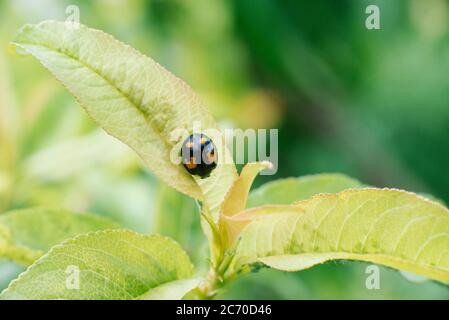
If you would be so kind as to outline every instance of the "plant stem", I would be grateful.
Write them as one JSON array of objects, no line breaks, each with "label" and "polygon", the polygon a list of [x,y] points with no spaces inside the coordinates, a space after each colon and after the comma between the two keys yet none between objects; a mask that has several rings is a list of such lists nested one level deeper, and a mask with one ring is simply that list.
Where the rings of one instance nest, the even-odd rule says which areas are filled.
[{"label": "plant stem", "polygon": [[233,255],[228,253],[220,232],[219,227],[213,220],[206,207],[203,207],[200,214],[210,227],[211,235],[209,244],[211,247],[211,266],[209,272],[204,281],[198,288],[195,293],[199,299],[213,299],[226,283],[229,280],[234,277],[235,273],[231,270],[228,269],[233,259]]},{"label": "plant stem", "polygon": [[230,272],[229,267],[232,261],[233,256],[222,253],[218,265],[212,266],[205,280],[199,288],[197,293],[199,299],[213,299],[226,284],[235,276],[235,272]]},{"label": "plant stem", "polygon": [[211,269],[208,274],[205,280],[199,288],[197,294],[199,299],[205,300],[209,300],[214,298],[222,287],[223,287],[224,283],[223,279],[212,269]]}]

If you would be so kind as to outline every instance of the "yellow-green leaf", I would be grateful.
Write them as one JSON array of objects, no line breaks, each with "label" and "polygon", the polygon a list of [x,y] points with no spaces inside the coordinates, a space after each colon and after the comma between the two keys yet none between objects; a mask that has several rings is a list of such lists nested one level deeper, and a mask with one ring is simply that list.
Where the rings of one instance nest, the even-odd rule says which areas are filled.
[{"label": "yellow-green leaf", "polygon": [[99,230],[118,228],[117,224],[108,219],[91,214],[78,214],[62,209],[40,208],[30,208],[28,209],[21,209],[8,212],[0,216],[0,258],[4,258],[9,259],[24,265],[28,265],[32,263],[53,246],[71,237],[81,234]]},{"label": "yellow-green leaf", "polygon": [[140,300],[179,300],[183,298],[187,293],[196,288],[200,283],[202,279],[194,278],[192,279],[176,280],[161,285],[155,288],[150,290],[138,298]]},{"label": "yellow-green leaf", "polygon": [[229,224],[235,223],[241,230],[235,254],[234,267],[257,262],[262,262],[274,268],[290,271],[301,270],[330,260],[341,259],[367,261],[414,273],[444,282],[449,283],[449,210],[438,203],[430,201],[415,194],[399,190],[369,188],[349,190],[334,194],[321,194],[292,205],[269,206],[251,209],[227,219]]},{"label": "yellow-green leaf", "polygon": [[270,204],[291,204],[296,201],[303,200],[320,193],[334,193],[342,191],[346,189],[359,187],[362,185],[359,181],[341,174],[318,174],[305,176],[297,178],[288,178],[276,180],[265,184],[251,192],[248,199],[248,208]]},{"label": "yellow-green leaf", "polygon": [[267,161],[258,162],[250,163],[246,164],[242,170],[239,177],[235,181],[232,186],[229,190],[226,196],[222,206],[221,213],[222,215],[231,216],[245,209],[249,192],[251,187],[254,180],[261,171],[272,167],[271,163]]},{"label": "yellow-green leaf", "polygon": [[171,156],[179,154],[184,136],[179,135],[179,129],[192,133],[197,126],[203,131],[217,129],[216,123],[203,102],[192,90],[189,86],[151,59],[103,32],[81,25],[77,29],[63,22],[45,21],[36,25],[25,25],[19,32],[14,41],[15,45],[36,58],[72,93],[87,112],[103,129],[135,150],[149,168],[161,179],[174,188],[195,198],[204,200],[210,211],[217,217],[219,208],[228,189],[236,177],[236,169],[218,131],[215,142],[220,163],[209,178],[203,179],[194,179],[184,168],[180,162],[174,163]]},{"label": "yellow-green leaf", "polygon": [[9,286],[0,296],[3,299],[135,299],[162,285],[178,280],[191,278],[193,271],[193,267],[188,257],[179,245],[171,239],[156,235],[151,236],[138,234],[127,230],[105,230],[76,237],[54,247],[15,280]]},{"label": "yellow-green leaf", "polygon": [[[335,193],[350,188],[361,187],[361,182],[341,174],[320,174],[305,176],[297,178],[289,178],[276,180],[265,184],[250,193],[246,204],[246,196],[253,180],[257,174],[258,170],[263,170],[262,163],[253,163],[244,168],[241,175],[230,189],[223,205],[222,213],[225,216],[229,216],[243,210],[247,206],[248,208],[270,204],[291,204],[297,201],[306,199],[314,195],[322,193]],[[227,218],[222,216],[221,223],[221,230],[222,238],[228,246],[233,244],[244,224],[237,222],[231,224],[227,223]],[[228,212],[228,215],[223,213]]]},{"label": "yellow-green leaf", "polygon": [[220,219],[219,223],[220,227],[220,237],[223,244],[227,247],[233,244],[234,239],[232,231],[224,225],[227,223],[225,221],[226,217],[234,215],[244,210],[246,206],[249,191],[255,178],[261,171],[272,167],[271,163],[267,161],[249,163],[243,168],[239,177],[235,181],[227,193],[220,212]]}]

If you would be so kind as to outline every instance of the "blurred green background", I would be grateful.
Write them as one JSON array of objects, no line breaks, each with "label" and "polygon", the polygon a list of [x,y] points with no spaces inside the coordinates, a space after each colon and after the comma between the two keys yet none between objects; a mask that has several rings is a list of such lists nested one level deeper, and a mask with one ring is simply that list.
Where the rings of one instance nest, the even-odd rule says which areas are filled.
[{"label": "blurred green background", "polygon": [[[445,0],[374,1],[352,0],[329,1],[269,0],[117,0],[77,1],[45,0],[1,0],[0,9],[0,212],[30,206],[57,206],[109,216],[127,227],[142,232],[160,232],[180,240],[201,270],[206,267],[207,249],[198,222],[197,206],[194,202],[160,184],[144,167],[136,155],[125,146],[98,129],[60,84],[33,59],[14,56],[8,50],[8,42],[21,25],[48,19],[66,20],[66,6],[79,5],[81,22],[91,27],[102,29],[150,56],[190,84],[206,101],[223,126],[279,129],[279,172],[274,176],[259,177],[257,184],[283,177],[325,172],[342,172],[371,185],[394,187],[431,194],[449,203],[449,34],[449,2]],[[365,286],[367,263],[330,263],[299,273],[283,273],[266,269],[245,276],[226,288],[220,298],[291,299],[449,299],[449,288],[431,281],[420,283],[411,282],[395,271],[381,267],[380,290],[368,290]],[[379,5],[381,17],[381,30],[365,29],[365,8],[370,4]],[[22,270],[10,263],[0,262],[0,289]]]}]

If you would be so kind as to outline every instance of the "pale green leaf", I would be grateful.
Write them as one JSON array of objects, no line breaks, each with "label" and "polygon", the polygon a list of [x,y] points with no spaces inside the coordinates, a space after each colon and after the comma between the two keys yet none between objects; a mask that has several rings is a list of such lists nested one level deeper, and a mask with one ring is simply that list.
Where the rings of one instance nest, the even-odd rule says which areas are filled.
[{"label": "pale green leaf", "polygon": [[[306,199],[314,195],[322,193],[335,193],[350,188],[361,187],[361,182],[341,174],[317,174],[295,178],[289,178],[276,180],[263,185],[249,194],[247,208],[255,207],[270,204],[270,205],[279,204],[291,204],[300,200]],[[248,192],[250,185],[256,174],[257,167],[254,163],[248,170],[247,178],[243,179],[241,175],[235,182],[228,194],[222,207],[229,206],[230,208],[222,211],[234,212],[233,214],[244,209],[246,198],[242,197],[240,201],[237,200],[238,195],[244,193],[243,188]],[[221,231],[222,237],[228,246],[234,243],[244,224],[237,222],[230,224],[226,224],[225,219],[222,223]],[[239,191],[234,193],[233,201],[227,201],[233,191]],[[239,205],[238,209],[233,209],[236,205]]]},{"label": "pale green leaf", "polygon": [[105,218],[90,214],[76,214],[72,212],[60,209],[40,208],[30,208],[11,211],[4,214],[0,215],[0,258],[10,259],[25,265],[29,265],[53,246],[64,240],[80,234],[106,229],[119,228],[117,224]]},{"label": "pale green leaf", "polygon": [[[87,112],[103,129],[135,150],[151,170],[166,183],[180,191],[198,199],[204,200],[217,221],[219,207],[226,193],[236,176],[236,170],[214,120],[207,110],[204,103],[192,90],[189,86],[148,57],[101,31],[84,27],[74,28],[62,22],[45,21],[36,25],[25,25],[19,32],[14,41],[15,45],[35,57],[72,93]],[[215,129],[214,142],[217,148],[219,162],[217,167],[207,179],[194,179],[184,168],[180,162],[172,162],[171,155],[178,156],[184,137],[179,134],[180,129],[192,133],[195,129],[207,133]]]},{"label": "pale green leaf", "polygon": [[177,280],[166,283],[148,291],[148,292],[137,298],[140,300],[179,300],[183,298],[186,294],[200,285],[201,279],[193,278],[194,279]]},{"label": "pale green leaf", "polygon": [[272,164],[267,161],[248,163],[242,170],[239,177],[236,179],[226,195],[220,211],[220,219],[219,224],[220,228],[220,236],[222,243],[226,248],[231,246],[235,239],[232,232],[226,232],[231,229],[223,226],[224,216],[231,216],[243,211],[246,207],[249,192],[254,180],[262,170],[271,168]]},{"label": "pale green leaf", "polygon": [[54,247],[15,280],[9,286],[0,296],[1,299],[134,299],[162,285],[178,280],[191,278],[193,271],[193,267],[188,257],[179,245],[171,239],[156,235],[144,235],[125,230],[105,230],[76,237]]},{"label": "pale green leaf", "polygon": [[293,205],[269,206],[251,209],[229,218],[227,224],[238,226],[240,230],[235,259],[235,266],[257,262],[262,262],[274,268],[290,271],[301,270],[331,260],[341,259],[367,261],[414,273],[444,282],[449,282],[449,210],[438,203],[432,202],[415,194],[399,190],[367,188],[348,190],[339,193],[318,195]]},{"label": "pale green leaf", "polygon": [[245,209],[246,207],[248,195],[249,192],[254,180],[257,176],[262,170],[271,168],[272,164],[267,161],[249,163],[244,166],[241,172],[239,177],[235,180],[232,186],[229,190],[222,205],[221,214],[228,216],[231,216]]},{"label": "pale green leaf", "polygon": [[251,192],[248,199],[248,207],[250,208],[270,204],[291,204],[297,201],[303,200],[320,193],[334,193],[342,191],[345,189],[360,187],[362,184],[358,181],[342,174],[318,174],[314,175],[310,175],[297,178],[289,178],[276,180],[265,184]]}]

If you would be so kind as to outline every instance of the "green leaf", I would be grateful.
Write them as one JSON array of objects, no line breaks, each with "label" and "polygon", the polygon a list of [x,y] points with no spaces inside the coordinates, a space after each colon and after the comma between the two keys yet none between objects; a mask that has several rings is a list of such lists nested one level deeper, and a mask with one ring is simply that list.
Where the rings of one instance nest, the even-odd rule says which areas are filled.
[{"label": "green leaf", "polygon": [[0,296],[1,299],[136,299],[152,290],[164,291],[166,295],[169,289],[161,289],[160,286],[178,280],[191,278],[193,271],[193,267],[188,257],[179,245],[171,239],[156,235],[143,235],[127,230],[105,230],[76,237],[54,247],[15,280],[9,286]]},{"label": "green leaf", "polygon": [[362,184],[358,181],[341,174],[317,174],[295,178],[289,178],[276,180],[265,184],[250,193],[248,201],[248,208],[256,207],[268,204],[291,204],[297,201],[303,200],[320,193],[334,193],[342,191],[345,189],[360,187]]},{"label": "green leaf", "polygon": [[71,237],[81,234],[99,230],[106,229],[119,228],[117,224],[105,218],[89,214],[76,214],[65,210],[45,208],[30,208],[11,211],[0,216],[0,258],[7,258],[22,264],[27,265],[31,264],[45,252],[55,245]]},{"label": "green leaf", "polygon": [[177,280],[163,284],[155,288],[150,290],[138,298],[140,300],[179,300],[183,298],[186,294],[195,288],[201,283],[201,279],[193,278],[194,279],[181,280]]},{"label": "green leaf", "polygon": [[225,232],[229,230],[223,225],[223,216],[231,216],[243,211],[246,207],[248,195],[249,192],[254,180],[262,170],[271,168],[272,164],[267,161],[248,163],[242,170],[240,176],[236,179],[226,195],[224,202],[220,211],[220,219],[219,223],[220,237],[222,243],[226,248],[231,246],[235,240],[231,233]]},{"label": "green leaf", "polygon": [[251,209],[238,215],[229,218],[227,223],[241,230],[235,254],[234,267],[257,262],[262,262],[274,268],[289,271],[302,270],[327,261],[338,259],[367,261],[429,277],[449,284],[449,210],[438,203],[432,202],[415,194],[399,190],[367,188],[368,189],[348,190],[335,194],[321,194],[293,205],[269,206]]},{"label": "green leaf", "polygon": [[272,164],[267,161],[258,162],[250,163],[246,164],[242,171],[240,175],[234,182],[232,186],[229,190],[222,205],[221,214],[228,216],[238,213],[246,208],[248,194],[252,185],[254,180],[257,176],[262,170],[271,168]]},{"label": "green leaf", "polygon": [[[335,193],[350,188],[360,187],[362,184],[358,181],[341,174],[317,174],[295,178],[289,178],[276,180],[265,184],[250,193],[247,202],[247,207],[250,208],[270,204],[291,204],[297,201],[307,199],[314,195],[322,193]],[[242,174],[235,182],[228,193],[227,198],[233,193],[238,194],[244,194],[244,191],[236,192],[236,191],[244,188],[247,192],[252,182],[256,175],[257,165],[253,164],[252,168],[248,168],[247,178],[242,178],[244,171],[243,169]],[[235,241],[242,227],[241,223],[228,224],[224,221],[220,221],[222,225],[220,229],[222,237],[228,246],[232,245]],[[225,200],[223,206],[235,207],[236,203],[241,206],[236,210],[227,209],[222,211],[232,212],[235,213],[244,209],[245,205],[243,201],[247,200],[243,198],[241,202],[237,201],[234,196],[233,202]]]},{"label": "green leaf", "polygon": [[[176,189],[197,199],[204,200],[215,220],[218,220],[218,210],[227,191],[236,177],[236,170],[222,137],[213,118],[209,113],[203,101],[194,93],[190,87],[151,59],[103,32],[82,25],[78,28],[72,28],[63,22],[45,21],[36,25],[25,25],[19,32],[14,41],[17,47],[35,57],[72,93],[87,112],[103,129],[135,150],[149,168],[162,180]],[[178,157],[184,137],[177,134],[180,129],[191,133],[198,127],[207,134],[209,130],[215,130],[214,142],[216,146],[219,159],[217,167],[207,179],[193,178],[180,163],[171,162],[171,155]]]}]

